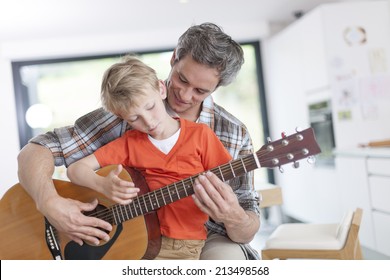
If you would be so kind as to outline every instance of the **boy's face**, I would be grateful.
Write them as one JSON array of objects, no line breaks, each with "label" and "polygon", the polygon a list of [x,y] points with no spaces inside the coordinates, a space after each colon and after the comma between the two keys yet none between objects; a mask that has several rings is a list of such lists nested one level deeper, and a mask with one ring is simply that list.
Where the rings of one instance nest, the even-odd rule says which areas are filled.
[{"label": "boy's face", "polygon": [[164,87],[161,82],[160,89],[161,90],[157,90],[150,88],[145,89],[145,93],[141,95],[137,96],[137,102],[128,109],[126,113],[122,113],[121,117],[125,120],[135,129],[142,132],[146,133],[150,135],[154,138],[158,139],[164,132],[165,121],[169,116],[166,111],[163,100],[166,96],[166,92]]},{"label": "boy's face", "polygon": [[174,56],[171,62],[172,69],[170,73],[167,92],[167,100],[169,105],[179,116],[189,120],[195,120],[198,118],[203,100],[209,96],[216,89],[219,82],[219,72],[215,69],[202,64],[200,64],[193,60],[191,56],[188,55],[178,61],[174,62]]}]

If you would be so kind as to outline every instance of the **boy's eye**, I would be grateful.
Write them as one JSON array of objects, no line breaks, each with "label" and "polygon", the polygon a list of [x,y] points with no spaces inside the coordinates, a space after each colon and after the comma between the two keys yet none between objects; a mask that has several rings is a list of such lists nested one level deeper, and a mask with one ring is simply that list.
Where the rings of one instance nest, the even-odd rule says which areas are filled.
[{"label": "boy's eye", "polygon": [[155,106],[155,104],[154,104],[150,106],[147,110],[152,110]]},{"label": "boy's eye", "polygon": [[138,118],[132,118],[130,119],[126,120],[131,123],[136,121]]}]

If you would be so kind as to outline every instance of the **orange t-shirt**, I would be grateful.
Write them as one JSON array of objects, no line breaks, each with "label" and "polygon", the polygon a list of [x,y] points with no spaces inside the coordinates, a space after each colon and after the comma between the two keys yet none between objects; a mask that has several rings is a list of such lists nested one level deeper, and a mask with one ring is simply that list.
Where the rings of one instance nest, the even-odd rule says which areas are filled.
[{"label": "orange t-shirt", "polygon": [[[167,155],[162,152],[150,142],[147,134],[134,130],[127,131],[123,136],[107,144],[99,149],[94,153],[101,167],[113,164],[120,164],[138,169],[144,177],[151,191],[155,190],[226,163],[232,159],[230,155],[213,131],[207,125],[190,122],[184,119],[180,119],[180,126],[181,130],[177,142]],[[198,209],[191,196],[190,196],[161,207],[157,211],[160,224],[161,233],[168,237],[178,239],[206,239],[207,233],[204,224],[209,217]]]}]

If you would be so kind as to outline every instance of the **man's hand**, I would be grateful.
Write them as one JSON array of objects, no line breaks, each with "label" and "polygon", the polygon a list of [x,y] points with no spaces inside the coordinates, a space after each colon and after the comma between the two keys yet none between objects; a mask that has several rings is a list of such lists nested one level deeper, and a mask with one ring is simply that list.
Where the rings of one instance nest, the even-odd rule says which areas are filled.
[{"label": "man's hand", "polygon": [[255,213],[249,211],[245,211],[239,204],[237,197],[230,186],[222,181],[214,174],[210,172],[207,172],[196,179],[194,186],[195,193],[193,197],[195,203],[200,209],[202,211],[211,217],[214,221],[223,223],[230,238],[234,241],[240,243],[247,243],[251,241],[258,230],[260,222]]},{"label": "man's hand", "polygon": [[91,211],[96,208],[98,201],[96,200],[90,203],[83,203],[75,200],[63,198],[59,196],[58,197],[47,202],[44,209],[40,209],[40,210],[54,227],[59,231],[62,232],[72,240],[82,246],[84,240],[85,241],[92,244],[98,245],[100,240],[109,241],[109,235],[102,230],[111,231],[112,229],[111,224],[95,217],[87,217],[81,212]]}]

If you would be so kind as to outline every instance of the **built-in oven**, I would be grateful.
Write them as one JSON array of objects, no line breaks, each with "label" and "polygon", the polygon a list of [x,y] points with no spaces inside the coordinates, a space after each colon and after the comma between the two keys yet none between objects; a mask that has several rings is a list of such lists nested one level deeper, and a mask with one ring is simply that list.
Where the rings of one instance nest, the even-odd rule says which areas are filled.
[{"label": "built-in oven", "polygon": [[335,140],[333,126],[331,100],[326,100],[318,102],[309,104],[309,114],[310,124],[314,131],[316,136],[317,141],[320,147],[322,152],[316,156],[316,166],[334,166],[335,162],[334,153],[333,153],[335,146]]}]

